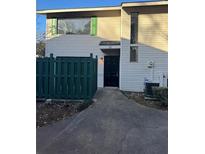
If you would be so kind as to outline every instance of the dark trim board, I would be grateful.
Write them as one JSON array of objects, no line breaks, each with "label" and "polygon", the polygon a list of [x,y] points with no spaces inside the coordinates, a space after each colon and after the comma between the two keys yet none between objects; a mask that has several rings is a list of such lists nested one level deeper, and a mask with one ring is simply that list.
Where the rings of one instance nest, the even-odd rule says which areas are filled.
[{"label": "dark trim board", "polygon": [[104,56],[104,87],[119,87],[119,68],[120,56]]}]

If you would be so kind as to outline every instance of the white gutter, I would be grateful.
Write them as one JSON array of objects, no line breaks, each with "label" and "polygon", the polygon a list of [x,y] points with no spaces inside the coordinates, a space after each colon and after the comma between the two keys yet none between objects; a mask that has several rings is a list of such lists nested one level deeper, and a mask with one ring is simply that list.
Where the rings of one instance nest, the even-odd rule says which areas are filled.
[{"label": "white gutter", "polygon": [[44,14],[53,13],[57,13],[72,12],[83,12],[98,11],[112,11],[119,10],[119,11],[121,10],[121,6],[117,6],[115,7],[107,7],[91,8],[83,8],[67,9],[62,9],[46,10],[41,10],[37,11],[37,14]]}]

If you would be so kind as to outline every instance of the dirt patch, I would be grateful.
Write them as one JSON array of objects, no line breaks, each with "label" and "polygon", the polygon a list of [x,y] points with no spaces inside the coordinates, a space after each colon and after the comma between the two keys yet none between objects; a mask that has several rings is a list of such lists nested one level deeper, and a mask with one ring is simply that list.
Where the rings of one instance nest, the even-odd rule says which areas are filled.
[{"label": "dirt patch", "polygon": [[54,123],[54,122],[62,120],[75,114],[87,108],[92,102],[55,102],[48,103],[42,102],[37,102],[36,105],[36,126],[37,128],[41,127]]},{"label": "dirt patch", "polygon": [[123,91],[121,92],[127,97],[129,98],[127,99],[131,99],[135,100],[136,103],[149,107],[150,107],[162,110],[168,110],[168,106],[163,105],[160,101],[154,100],[145,100],[144,97],[144,93],[131,92]]}]

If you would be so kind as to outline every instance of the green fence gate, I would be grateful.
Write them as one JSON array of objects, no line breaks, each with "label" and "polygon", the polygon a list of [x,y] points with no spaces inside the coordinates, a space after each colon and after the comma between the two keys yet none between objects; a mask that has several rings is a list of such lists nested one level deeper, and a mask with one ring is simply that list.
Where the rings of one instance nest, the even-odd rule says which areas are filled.
[{"label": "green fence gate", "polygon": [[52,53],[50,57],[38,58],[36,60],[36,98],[55,99],[91,99],[95,93],[97,89],[97,55],[94,59],[92,54],[88,57],[58,57],[54,58]]}]

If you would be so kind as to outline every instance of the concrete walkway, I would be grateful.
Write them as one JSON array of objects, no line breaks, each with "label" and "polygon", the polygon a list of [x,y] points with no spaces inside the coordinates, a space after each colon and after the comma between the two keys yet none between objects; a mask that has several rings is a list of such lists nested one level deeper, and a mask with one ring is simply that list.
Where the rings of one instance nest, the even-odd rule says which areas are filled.
[{"label": "concrete walkway", "polygon": [[104,88],[98,91],[96,95],[97,101],[87,109],[66,120],[61,121],[47,127],[44,127],[37,129],[37,153],[40,154],[168,154],[168,116],[166,111],[162,111],[142,106],[131,100],[128,100],[118,89]]}]

